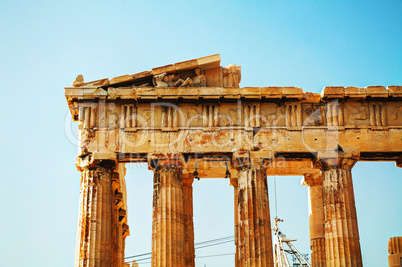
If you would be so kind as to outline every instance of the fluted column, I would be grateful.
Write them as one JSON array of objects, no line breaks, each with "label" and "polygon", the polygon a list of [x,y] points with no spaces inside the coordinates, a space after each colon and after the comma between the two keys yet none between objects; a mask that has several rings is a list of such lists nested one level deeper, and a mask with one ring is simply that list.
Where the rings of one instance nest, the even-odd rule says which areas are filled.
[{"label": "fluted column", "polygon": [[362,260],[355,203],[351,171],[358,158],[359,153],[334,152],[332,153],[325,152],[323,153],[318,152],[318,164],[323,174],[323,195],[325,228],[325,240],[326,262],[327,266],[351,266],[355,267],[362,266]]},{"label": "fluted column", "polygon": [[174,157],[163,155],[156,155],[154,160],[150,164],[154,171],[153,211],[152,242],[152,267],[178,267],[185,266],[185,219],[183,197],[183,187],[181,163]]},{"label": "fluted column", "polygon": [[395,237],[391,237],[388,244],[388,251],[390,255],[388,257],[389,267],[400,267],[402,263],[402,236],[399,236]]},{"label": "fluted column", "polygon": [[112,174],[116,164],[114,160],[93,160],[90,156],[82,158],[77,158],[77,166],[82,173],[81,178],[80,203],[75,262],[75,267],[98,266],[117,266],[112,264],[112,235],[115,230],[112,225],[114,206],[114,196],[112,188]]},{"label": "fluted column", "polygon": [[185,267],[195,267],[195,259],[194,236],[193,212],[193,188],[192,186],[194,179],[190,174],[190,177],[183,179],[183,192],[184,214],[185,240]]},{"label": "fluted column", "polygon": [[129,233],[129,228],[127,224],[127,209],[126,192],[125,179],[124,179],[126,170],[125,165],[120,163],[117,170],[113,173],[112,178],[112,186],[114,194],[114,210],[112,222],[112,229],[114,229],[112,245],[112,266],[121,267],[126,266],[124,265],[125,245],[125,240]]},{"label": "fluted column", "polygon": [[234,240],[236,249],[235,258],[235,266],[239,266],[238,263],[238,257],[239,253],[238,251],[240,247],[238,244],[238,181],[237,177],[231,177],[230,181],[230,185],[233,186],[234,190]]},{"label": "fluted column", "polygon": [[310,173],[304,174],[303,185],[308,186],[309,220],[310,239],[311,257],[311,263],[313,267],[322,267],[326,266],[325,255],[325,244],[324,221],[323,198],[322,176],[318,169],[317,172]]},{"label": "fluted column", "polygon": [[266,175],[266,171],[265,167],[245,162],[237,163],[238,175],[237,219],[237,231],[236,236],[237,240],[236,257],[236,263],[238,267],[261,266],[273,266],[273,256],[270,217],[267,182]]}]

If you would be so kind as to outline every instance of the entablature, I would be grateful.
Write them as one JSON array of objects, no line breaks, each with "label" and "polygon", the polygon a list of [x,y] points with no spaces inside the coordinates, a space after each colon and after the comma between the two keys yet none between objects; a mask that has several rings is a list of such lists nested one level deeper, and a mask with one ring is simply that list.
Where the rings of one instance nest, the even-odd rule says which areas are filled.
[{"label": "entablature", "polygon": [[140,157],[129,157],[125,155],[146,155],[150,153],[181,153],[190,155],[231,154],[244,151],[273,153],[274,158],[281,157],[291,160],[311,161],[319,151],[332,151],[339,148],[360,152],[360,160],[400,160],[402,153],[402,86],[369,86],[364,88],[335,86],[325,87],[321,94],[305,92],[299,87],[239,87],[241,74],[239,66],[231,65],[224,68],[220,66],[220,55],[211,56],[155,68],[151,71],[85,83],[82,77],[77,77],[73,87],[65,87],[65,94],[73,120],[79,122],[79,156],[91,153],[117,153],[121,162],[143,162]]}]

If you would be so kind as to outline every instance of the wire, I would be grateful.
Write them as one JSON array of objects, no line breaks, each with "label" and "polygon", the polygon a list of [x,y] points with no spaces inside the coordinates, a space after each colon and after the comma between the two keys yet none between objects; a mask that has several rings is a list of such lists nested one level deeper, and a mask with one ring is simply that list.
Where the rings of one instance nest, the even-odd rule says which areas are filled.
[{"label": "wire", "polygon": [[137,262],[144,260],[150,259],[153,257],[148,257],[146,258],[135,260]]},{"label": "wire", "polygon": [[277,213],[277,201],[276,186],[276,174],[274,177],[274,190],[275,206],[275,218],[278,218]]},{"label": "wire", "polygon": [[233,242],[234,240],[235,239],[221,242],[214,244],[207,245],[199,247],[194,248],[196,249],[205,248],[206,247],[215,246],[221,244],[228,243],[229,242]]},{"label": "wire", "polygon": [[[199,247],[195,247],[195,249],[203,248],[217,245],[226,243],[233,242],[234,240],[234,236],[228,236],[226,237],[225,237],[214,239],[209,240],[196,243],[194,245]],[[146,253],[130,256],[125,257],[125,259],[127,259],[139,257],[144,256],[150,255],[153,253],[149,252],[151,253]],[[145,258],[137,260],[135,261],[142,261],[140,260],[150,259],[151,257],[147,258]]]},{"label": "wire", "polygon": [[225,239],[233,239],[234,237],[234,235],[230,236],[229,236],[216,239],[209,240],[201,242],[195,243],[195,247],[197,245],[201,245],[205,243],[209,243],[214,242],[221,241]]},{"label": "wire", "polygon": [[212,255],[200,256],[196,256],[196,258],[204,258],[215,257],[224,256],[231,255],[235,255],[235,253],[228,253],[224,254],[220,254]]},{"label": "wire", "polygon": [[125,259],[137,257],[149,255],[152,253],[143,253],[145,254],[140,254],[132,256],[125,257]]},{"label": "wire", "polygon": [[[223,254],[219,254],[211,255],[197,256],[194,258],[203,258],[218,257],[222,256],[235,255],[235,253],[227,253]],[[143,260],[149,259],[151,258],[143,258],[145,259],[136,260],[136,262]],[[140,263],[143,264],[150,263],[152,262],[142,262],[144,263]],[[127,262],[125,263],[130,263],[131,261]]]}]

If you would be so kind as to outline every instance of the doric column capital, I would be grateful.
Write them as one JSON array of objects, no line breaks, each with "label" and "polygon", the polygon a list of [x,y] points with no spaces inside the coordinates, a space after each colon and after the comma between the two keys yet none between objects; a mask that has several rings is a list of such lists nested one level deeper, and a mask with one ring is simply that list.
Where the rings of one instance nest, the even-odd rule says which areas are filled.
[{"label": "doric column capital", "polygon": [[396,160],[396,166],[402,168],[402,154],[401,156],[400,154],[399,159]]},{"label": "doric column capital", "polygon": [[232,155],[232,164],[233,168],[241,169],[242,168],[252,168],[250,167],[266,169],[268,166],[272,158],[272,153],[264,151],[246,151],[244,152],[234,152]]},{"label": "doric column capital", "polygon": [[192,174],[188,174],[188,175],[186,178],[183,174],[183,181],[182,179],[183,186],[192,186],[194,180],[194,176]]},{"label": "doric column capital", "polygon": [[148,153],[147,157],[148,159],[148,168],[151,170],[156,170],[166,168],[174,168],[183,169],[186,163],[182,154],[183,153]]},{"label": "doric column capital", "polygon": [[310,169],[311,172],[307,172],[303,174],[303,177],[301,181],[301,184],[307,186],[315,186],[322,185],[322,176],[321,172],[317,169]]},{"label": "doric column capital", "polygon": [[104,168],[108,170],[113,170],[117,167],[118,163],[116,154],[114,153],[93,153],[91,154],[84,155],[76,157],[76,166],[79,171],[81,171],[84,169],[95,169]]},{"label": "doric column capital", "polygon": [[229,185],[235,187],[235,188],[238,187],[238,177],[232,177],[231,176]]},{"label": "doric column capital", "polygon": [[354,151],[345,152],[339,151],[318,151],[315,161],[314,167],[318,168],[322,171],[326,171],[332,169],[342,169],[351,170],[360,157],[360,152]]}]

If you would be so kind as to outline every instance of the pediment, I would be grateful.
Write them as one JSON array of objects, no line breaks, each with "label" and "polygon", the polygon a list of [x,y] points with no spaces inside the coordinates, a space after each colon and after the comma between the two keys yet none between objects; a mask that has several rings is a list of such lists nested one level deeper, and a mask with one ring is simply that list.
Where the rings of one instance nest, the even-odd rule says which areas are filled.
[{"label": "pediment", "polygon": [[238,89],[241,79],[241,67],[234,64],[229,65],[225,67],[220,66],[221,59],[220,54],[216,54],[208,56],[153,68],[150,70],[132,74],[128,74],[116,77],[97,80],[93,81],[85,82],[82,75],[78,75],[75,81],[72,82],[73,87],[100,87],[104,88],[111,87],[237,87]]}]

